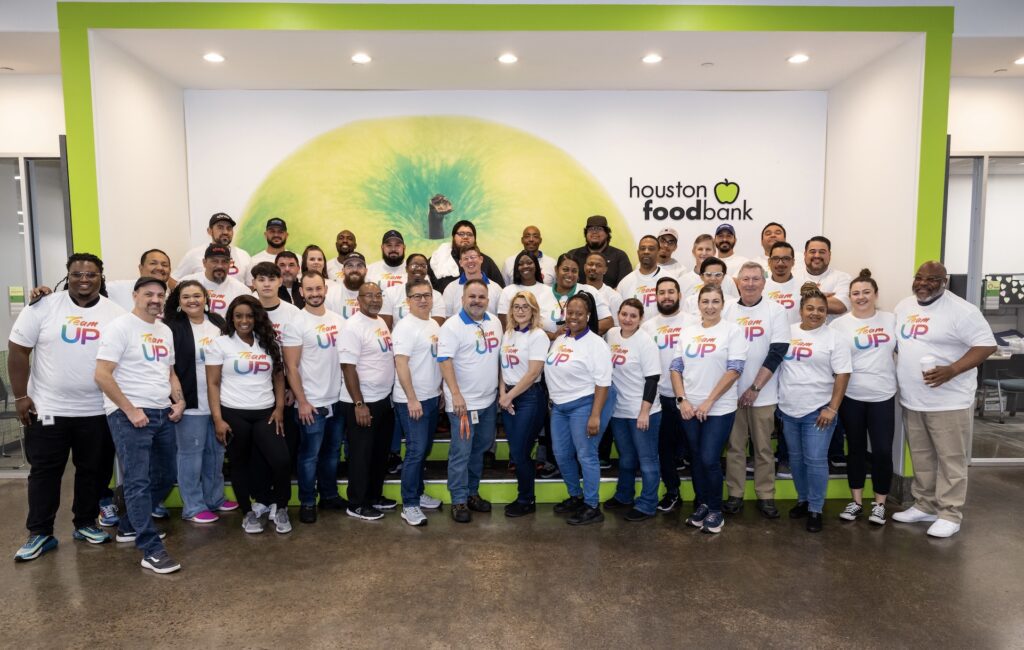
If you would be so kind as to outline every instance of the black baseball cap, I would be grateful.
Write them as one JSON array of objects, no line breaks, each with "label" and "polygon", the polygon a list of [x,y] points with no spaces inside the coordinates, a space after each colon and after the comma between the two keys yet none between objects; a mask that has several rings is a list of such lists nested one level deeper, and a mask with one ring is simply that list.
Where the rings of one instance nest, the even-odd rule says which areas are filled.
[{"label": "black baseball cap", "polygon": [[231,253],[228,247],[217,244],[210,244],[206,249],[204,253],[204,259],[215,257],[224,257],[231,258]]},{"label": "black baseball cap", "polygon": [[165,281],[151,276],[142,276],[135,282],[133,291],[137,291],[142,287],[149,284],[159,284],[165,292],[167,289],[167,285]]},{"label": "black baseball cap", "polygon": [[351,260],[359,260],[365,264],[365,256],[359,252],[353,251],[348,254],[342,261],[342,267],[346,263]]},{"label": "black baseball cap", "polygon": [[381,243],[383,244],[387,242],[390,238],[396,238],[404,244],[404,237],[398,230],[392,229],[384,233]]},{"label": "black baseball cap", "polygon": [[269,229],[273,227],[279,228],[283,230],[287,231],[287,227],[286,223],[283,219],[275,217],[268,220],[266,223],[265,229]]},{"label": "black baseball cap", "polygon": [[209,227],[213,226],[219,222],[225,221],[229,223],[234,227],[236,223],[227,213],[220,212],[213,214],[210,218],[209,223]]}]

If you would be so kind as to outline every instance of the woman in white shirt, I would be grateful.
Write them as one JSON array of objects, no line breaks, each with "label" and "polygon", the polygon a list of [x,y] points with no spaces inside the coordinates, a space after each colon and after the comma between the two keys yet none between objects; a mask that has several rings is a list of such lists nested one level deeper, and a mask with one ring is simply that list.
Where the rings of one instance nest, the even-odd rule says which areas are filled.
[{"label": "woman in white shirt", "polygon": [[597,334],[601,335],[613,325],[611,314],[607,304],[594,287],[578,283],[579,277],[579,267],[577,261],[570,255],[566,253],[559,256],[556,263],[555,280],[551,287],[546,287],[538,301],[541,311],[543,327],[551,341],[563,335],[566,317],[565,312],[568,300],[579,293],[586,292],[590,293],[594,300],[597,312],[595,316],[598,324]]},{"label": "woman in white shirt", "polygon": [[852,372],[848,387],[839,409],[839,416],[847,436],[847,476],[853,499],[839,515],[843,520],[854,521],[863,513],[862,499],[865,482],[867,442],[870,435],[872,457],[871,474],[874,499],[868,521],[883,526],[886,521],[885,504],[893,473],[892,452],[895,424],[895,397],[897,386],[894,354],[896,347],[896,322],[894,313],[876,310],[878,287],[869,270],[864,268],[850,284],[851,312],[836,319],[830,326],[851,344]]},{"label": "woman in white shirt", "polygon": [[290,477],[291,463],[284,435],[284,397],[283,358],[269,317],[257,299],[251,296],[239,296],[232,301],[226,315],[227,327],[225,335],[218,337],[206,351],[206,367],[209,403],[217,439],[226,446],[231,468],[231,478],[236,498],[244,514],[243,529],[247,534],[263,532],[263,523],[252,509],[250,502],[251,465],[254,454],[258,453],[270,468],[276,507],[274,522],[278,533],[291,532],[287,509],[291,490]]},{"label": "woman in white shirt", "polygon": [[799,501],[789,513],[790,518],[808,518],[806,526],[809,532],[820,532],[823,526],[822,513],[828,482],[827,452],[837,421],[838,409],[846,390],[852,369],[850,347],[836,331],[825,325],[827,317],[827,297],[813,285],[806,285],[801,289],[800,323],[791,326],[789,347],[780,368],[779,385],[779,412],[788,449],[792,474]]},{"label": "woman in white shirt", "polygon": [[713,256],[716,250],[713,236],[707,233],[696,236],[691,252],[695,262],[693,268],[681,271],[678,276],[681,300],[697,293],[701,287],[703,282],[700,269],[701,265],[705,259]]},{"label": "woman in white shirt", "polygon": [[682,427],[693,455],[692,470],[696,509],[686,522],[708,533],[719,533],[723,527],[722,498],[724,481],[721,458],[731,432],[738,406],[737,380],[742,374],[749,346],[743,331],[736,323],[721,318],[725,300],[721,287],[708,285],[699,290],[698,300],[701,322],[684,328],[680,334],[677,354],[670,367],[670,375],[677,406],[682,419]]},{"label": "woman in white shirt", "polygon": [[[644,314],[643,304],[637,298],[627,298],[619,307],[618,318],[620,325],[607,333],[606,340],[610,348],[613,371],[612,380],[617,396],[611,422],[611,428],[619,455],[619,476],[615,495],[605,502],[605,509],[630,508],[624,517],[628,521],[641,521],[653,517],[657,511],[658,493],[660,478],[658,443],[661,418],[661,403],[657,392],[661,371],[659,352],[653,338],[643,333],[637,336]],[[638,466],[641,472],[641,495],[636,499],[635,476]]]},{"label": "woman in white shirt", "polygon": [[503,327],[507,328],[509,323],[508,317],[512,299],[517,294],[522,291],[527,291],[539,299],[545,292],[550,292],[550,288],[544,283],[539,261],[534,254],[524,250],[517,255],[513,263],[512,283],[502,289],[497,305],[496,312]]},{"label": "woman in white shirt", "polygon": [[[550,422],[552,442],[557,461],[570,496],[553,508],[556,513],[571,515],[567,521],[571,526],[595,523],[605,520],[599,502],[600,472],[598,450],[601,434],[605,431],[615,404],[615,394],[612,385],[612,368],[609,348],[598,333],[597,308],[593,296],[582,291],[570,296],[565,305],[565,322],[562,335],[552,342],[546,359],[544,372],[550,398],[553,405]],[[583,486],[581,490],[577,460],[583,471]]]},{"label": "woman in white shirt", "polygon": [[[510,317],[501,345],[500,359],[499,404],[505,434],[508,440],[510,457],[514,465],[518,486],[517,499],[505,507],[505,516],[517,517],[536,512],[534,486],[536,469],[530,454],[545,421],[547,406],[547,395],[541,379],[549,344],[547,336],[541,326],[540,308],[532,292],[524,290],[515,294],[510,302]],[[516,268],[518,272],[521,254],[517,259]]]}]

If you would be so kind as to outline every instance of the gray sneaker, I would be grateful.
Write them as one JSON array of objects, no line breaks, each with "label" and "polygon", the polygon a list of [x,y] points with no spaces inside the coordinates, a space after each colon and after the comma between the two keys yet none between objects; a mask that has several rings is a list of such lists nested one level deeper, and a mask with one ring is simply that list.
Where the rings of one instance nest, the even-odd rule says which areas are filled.
[{"label": "gray sneaker", "polygon": [[280,534],[285,534],[292,531],[292,526],[289,519],[287,508],[275,508],[274,520],[276,527],[276,532]]},{"label": "gray sneaker", "polygon": [[409,507],[403,507],[401,514],[401,518],[407,522],[410,526],[419,526],[426,525],[428,522],[427,518],[423,513],[420,507],[416,506],[411,506]]},{"label": "gray sneaker", "polygon": [[141,562],[141,566],[159,574],[166,574],[175,572],[181,569],[181,565],[170,557],[166,550],[160,550],[155,553],[144,556]]},{"label": "gray sneaker", "polygon": [[250,534],[255,534],[262,533],[264,529],[264,526],[260,518],[255,511],[246,512],[242,525],[244,532]]},{"label": "gray sneaker", "polygon": [[254,502],[252,506],[252,510],[255,514],[257,518],[261,518],[261,517],[269,512],[269,507],[259,502]]},{"label": "gray sneaker", "polygon": [[442,505],[442,501],[425,493],[420,496],[420,508],[425,509],[439,509]]}]

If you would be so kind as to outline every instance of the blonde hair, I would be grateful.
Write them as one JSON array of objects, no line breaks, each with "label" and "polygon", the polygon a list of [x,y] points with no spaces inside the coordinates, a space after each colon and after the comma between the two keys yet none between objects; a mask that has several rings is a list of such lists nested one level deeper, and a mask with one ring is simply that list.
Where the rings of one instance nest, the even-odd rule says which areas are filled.
[{"label": "blonde hair", "polygon": [[542,328],[542,319],[539,304],[534,294],[529,291],[519,291],[513,296],[509,302],[509,309],[506,330],[507,333],[512,333],[515,329],[517,325],[513,315],[513,306],[516,300],[521,298],[524,299],[532,310],[532,317],[528,326],[528,331],[538,328]]}]

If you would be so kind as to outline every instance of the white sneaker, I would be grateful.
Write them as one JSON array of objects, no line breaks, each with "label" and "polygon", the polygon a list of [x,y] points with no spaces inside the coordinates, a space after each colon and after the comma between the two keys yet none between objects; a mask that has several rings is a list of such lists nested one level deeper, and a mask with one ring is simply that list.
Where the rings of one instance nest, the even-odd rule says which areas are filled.
[{"label": "white sneaker", "polygon": [[960,529],[960,524],[955,523],[942,519],[937,519],[929,528],[927,532],[929,536],[941,538],[947,538],[957,533]]},{"label": "white sneaker", "polygon": [[268,511],[268,522],[275,521],[278,509],[276,503],[274,504],[270,504]]},{"label": "white sneaker", "polygon": [[926,513],[913,506],[903,511],[895,513],[891,516],[894,520],[903,523],[934,522],[939,518],[935,515]]},{"label": "white sneaker", "polygon": [[261,520],[256,514],[255,509],[245,515],[242,526],[245,533],[252,534],[258,534],[263,532],[264,526]]},{"label": "white sneaker", "polygon": [[269,507],[259,502],[254,502],[252,506],[252,511],[256,516],[258,519],[269,512]]},{"label": "white sneaker", "polygon": [[275,514],[273,520],[275,523],[277,533],[284,534],[288,533],[292,531],[292,526],[289,519],[287,508],[281,508],[279,509],[275,508]]},{"label": "white sneaker", "polygon": [[441,500],[430,496],[425,493],[420,496],[420,508],[425,509],[438,509],[443,505]]},{"label": "white sneaker", "polygon": [[886,522],[886,510],[884,504],[877,503],[873,503],[871,510],[871,514],[868,519],[869,522],[878,525],[884,525]]},{"label": "white sneaker", "polygon": [[403,507],[401,514],[401,518],[407,522],[410,526],[419,526],[426,525],[428,522],[427,518],[421,511],[420,507],[414,506],[409,507]]}]

